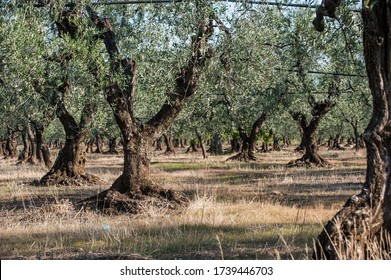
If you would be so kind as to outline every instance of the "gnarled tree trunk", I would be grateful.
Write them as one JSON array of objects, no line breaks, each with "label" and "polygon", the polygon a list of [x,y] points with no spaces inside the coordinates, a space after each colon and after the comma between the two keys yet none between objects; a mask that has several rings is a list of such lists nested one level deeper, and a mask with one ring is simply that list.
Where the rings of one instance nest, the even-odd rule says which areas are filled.
[{"label": "gnarled tree trunk", "polygon": [[25,127],[22,132],[22,137],[23,149],[19,155],[18,158],[18,163],[16,164],[23,164],[28,159],[30,152],[31,154],[31,149],[30,142],[28,138],[27,128]]},{"label": "gnarled tree trunk", "polygon": [[165,142],[166,148],[166,149],[164,154],[167,155],[171,154],[175,155],[175,151],[172,139],[173,138],[170,134],[169,137],[167,134],[163,134],[164,144]]},{"label": "gnarled tree trunk", "polygon": [[[369,124],[365,131],[364,136],[367,152],[367,166],[366,179],[360,194],[352,196],[338,213],[326,225],[319,237],[314,255],[318,259],[344,259],[361,258],[365,259],[374,258],[390,258],[390,245],[385,240],[390,237],[391,225],[391,50],[391,2],[387,0],[379,0],[370,8],[363,7],[362,13],[364,26],[363,40],[366,68],[373,101],[373,113]],[[383,249],[383,253],[372,255],[374,247]]]},{"label": "gnarled tree trunk", "polygon": [[6,140],[5,150],[7,155],[6,154],[6,158],[16,158],[18,155],[17,144],[17,139],[19,135],[22,131],[22,128],[19,128],[13,129],[9,127],[8,128],[8,134]]},{"label": "gnarled tree trunk", "polygon": [[30,151],[29,156],[27,160],[27,163],[35,165],[36,163],[37,165],[37,146],[36,137],[31,129],[30,124],[27,129],[28,137],[30,144]]},{"label": "gnarled tree trunk", "polygon": [[109,150],[105,153],[112,154],[118,154],[118,151],[116,150],[117,144],[117,137],[114,136],[109,138]]},{"label": "gnarled tree trunk", "polygon": [[5,151],[5,141],[2,139],[0,139],[0,157],[4,157],[6,156]]},{"label": "gnarled tree trunk", "polygon": [[211,139],[210,146],[208,152],[215,155],[219,155],[223,154],[223,150],[222,143],[220,139],[220,137],[218,133],[215,133],[213,137],[213,139]]},{"label": "gnarled tree trunk", "polygon": [[321,157],[318,151],[318,145],[315,134],[320,122],[321,118],[331,109],[330,104],[323,103],[323,106],[318,106],[319,110],[313,112],[313,117],[310,122],[308,122],[306,116],[299,112],[291,113],[292,117],[297,121],[301,129],[302,135],[301,145],[304,147],[304,155],[300,158],[296,160],[289,162],[287,166],[290,167],[305,165],[310,166],[328,166],[329,164],[326,160]]},{"label": "gnarled tree trunk", "polygon": [[213,34],[212,21],[204,20],[200,23],[198,33],[193,39],[191,56],[188,62],[176,76],[174,91],[166,93],[168,98],[157,114],[146,123],[142,124],[134,118],[134,89],[137,67],[137,63],[130,59],[120,59],[118,46],[115,38],[115,34],[108,19],[101,18],[91,8],[87,7],[91,20],[102,33],[103,40],[110,58],[112,71],[117,74],[122,75],[126,81],[123,86],[113,81],[106,93],[106,98],[113,111],[115,119],[120,129],[123,141],[124,159],[124,165],[122,174],[113,184],[110,189],[80,202],[83,207],[96,209],[111,213],[120,212],[137,213],[144,210],[148,206],[156,206],[161,210],[181,209],[189,203],[188,199],[174,191],[165,189],[152,182],[149,176],[150,159],[153,142],[159,138],[164,130],[169,127],[182,109],[187,99],[194,94],[199,82],[200,75],[207,59],[204,55],[204,51],[208,38]]},{"label": "gnarled tree trunk", "polygon": [[240,153],[234,156],[227,159],[228,160],[232,160],[247,161],[245,162],[252,161],[256,161],[255,152],[256,138],[260,131],[261,127],[263,123],[266,119],[267,115],[266,113],[262,113],[259,117],[253,124],[251,132],[249,136],[247,134],[244,128],[243,127],[239,127],[239,134],[242,140],[242,147]]},{"label": "gnarled tree trunk", "polygon": [[[45,185],[57,184],[70,185],[74,184],[78,185],[86,183],[95,183],[99,181],[97,177],[90,174],[86,173],[85,169],[86,155],[86,151],[85,142],[92,124],[96,111],[96,106],[88,104],[85,105],[81,116],[80,123],[77,123],[71,114],[66,109],[62,99],[58,102],[57,107],[56,114],[64,128],[66,136],[66,140],[64,146],[59,152],[57,157],[50,171],[41,178],[40,184]],[[67,80],[60,88],[60,92],[64,95],[70,90],[70,85]]]},{"label": "gnarled tree trunk", "polygon": [[[35,135],[37,148],[37,158],[38,160],[42,160],[47,168],[49,169],[52,167],[53,163],[51,159],[51,157],[48,145],[45,140],[44,135],[45,126],[41,123],[36,121],[34,123],[33,121],[35,131]],[[49,123],[48,121],[47,124]]]},{"label": "gnarled tree trunk", "polygon": [[204,160],[205,159],[208,157],[206,151],[203,141],[202,136],[199,130],[197,128],[196,130],[196,135],[198,139],[199,145],[200,145]]}]

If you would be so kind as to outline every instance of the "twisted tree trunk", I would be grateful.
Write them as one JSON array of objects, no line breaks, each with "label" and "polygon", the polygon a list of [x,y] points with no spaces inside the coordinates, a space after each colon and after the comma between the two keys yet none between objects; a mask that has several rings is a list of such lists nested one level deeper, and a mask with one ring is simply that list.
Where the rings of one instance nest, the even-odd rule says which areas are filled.
[{"label": "twisted tree trunk", "polygon": [[88,12],[92,21],[101,32],[111,64],[112,72],[123,76],[126,81],[123,86],[113,81],[106,93],[106,98],[112,109],[116,121],[121,131],[124,155],[124,167],[121,175],[113,184],[110,189],[80,202],[83,207],[96,209],[111,213],[116,212],[122,212],[137,213],[144,210],[147,205],[157,206],[161,210],[181,209],[187,205],[189,201],[182,195],[174,191],[165,189],[152,182],[149,176],[149,171],[151,155],[151,151],[153,144],[172,123],[182,109],[187,99],[194,94],[199,82],[200,76],[204,69],[207,58],[204,51],[207,41],[213,33],[212,20],[204,20],[200,23],[197,35],[193,37],[192,52],[188,62],[176,76],[174,91],[166,93],[168,98],[156,115],[147,122],[142,124],[134,116],[134,89],[137,67],[137,63],[130,59],[119,59],[119,51],[114,31],[108,19],[102,18],[89,7]]},{"label": "twisted tree trunk", "polygon": [[[385,239],[390,238],[391,224],[391,47],[391,0],[379,0],[370,8],[363,7],[362,13],[364,26],[363,40],[364,48],[364,54],[369,83],[373,100],[373,114],[369,124],[365,131],[364,136],[367,152],[367,166],[366,179],[360,194],[352,196],[338,213],[326,225],[319,237],[314,254],[314,258],[336,259],[367,258],[390,258],[390,248]],[[383,254],[372,256],[370,251],[376,246],[383,250]]]},{"label": "twisted tree trunk", "polygon": [[67,80],[59,89],[63,96],[57,104],[56,114],[64,128],[66,136],[66,140],[63,148],[59,152],[57,158],[49,172],[42,177],[39,184],[46,185],[58,184],[67,185],[78,185],[87,183],[96,183],[100,180],[97,177],[85,172],[86,152],[85,142],[92,124],[96,111],[96,106],[90,104],[86,104],[83,109],[79,124],[67,110],[63,101],[63,98],[70,89],[70,85]]},{"label": "twisted tree trunk", "polygon": [[[36,153],[37,155],[37,159],[44,162],[45,166],[49,169],[51,168],[53,164],[50,153],[48,145],[45,140],[44,135],[45,126],[41,123],[36,121],[34,123],[33,121],[35,132],[36,141],[37,149]],[[47,126],[49,122],[46,122]]]},{"label": "twisted tree trunk", "polygon": [[31,149],[30,142],[28,138],[27,128],[25,127],[22,132],[22,137],[23,149],[19,155],[18,158],[18,163],[16,164],[23,164],[28,159],[30,152],[31,154]]},{"label": "twisted tree trunk", "polygon": [[6,158],[15,158],[18,156],[17,145],[17,139],[19,135],[22,131],[22,128],[19,128],[13,129],[10,127],[8,127],[8,134],[6,140],[5,150],[7,155],[6,154]]},{"label": "twisted tree trunk", "polygon": [[299,159],[292,161],[287,164],[288,167],[301,166],[303,165],[308,166],[319,166],[326,167],[331,165],[318,154],[318,144],[315,137],[316,131],[322,119],[336,104],[333,99],[334,97],[339,96],[340,92],[338,86],[339,82],[339,78],[335,75],[333,79],[329,84],[328,89],[328,96],[325,101],[317,102],[313,96],[309,94],[308,101],[311,108],[311,117],[310,121],[302,112],[291,112],[292,117],[298,124],[302,133],[302,138],[300,146],[304,147],[304,155]]},{"label": "twisted tree trunk", "polygon": [[249,136],[247,134],[244,128],[243,127],[239,127],[239,134],[242,140],[242,145],[240,153],[234,156],[227,159],[228,160],[232,160],[247,161],[245,162],[252,161],[256,161],[255,152],[256,138],[260,131],[262,125],[265,120],[266,120],[267,114],[263,112],[253,124],[252,129]]},{"label": "twisted tree trunk", "polygon": [[167,134],[163,134],[164,144],[165,142],[166,148],[165,153],[163,154],[167,155],[171,154],[175,155],[175,151],[172,139],[173,137],[171,135],[167,136]]}]

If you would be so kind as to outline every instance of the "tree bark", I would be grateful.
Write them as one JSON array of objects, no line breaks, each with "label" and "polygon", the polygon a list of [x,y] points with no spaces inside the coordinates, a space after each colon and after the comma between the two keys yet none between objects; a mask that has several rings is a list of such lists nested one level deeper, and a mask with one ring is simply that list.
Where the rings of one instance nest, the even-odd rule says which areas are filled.
[{"label": "tree bark", "polygon": [[175,155],[175,150],[173,145],[172,136],[167,136],[167,134],[163,134],[164,144],[165,142],[166,148],[166,149],[164,154],[167,155],[171,154]]},{"label": "tree bark", "polygon": [[197,128],[196,131],[196,135],[198,139],[201,149],[204,160],[205,159],[207,158],[207,155],[205,147],[203,141],[202,136],[199,130]]},{"label": "tree bark", "polygon": [[30,146],[30,151],[29,156],[26,163],[34,165],[37,164],[37,146],[36,137],[31,129],[30,124],[27,128],[28,140],[29,138]]},{"label": "tree bark", "polygon": [[96,183],[100,180],[97,177],[85,172],[86,152],[85,142],[92,124],[96,111],[96,106],[89,104],[84,105],[79,125],[67,110],[63,101],[63,98],[70,89],[70,84],[66,80],[59,90],[63,96],[57,105],[56,114],[64,128],[66,136],[66,140],[63,148],[59,152],[57,157],[50,171],[41,178],[40,183],[42,185],[75,185],[73,184],[79,185],[87,183]]},{"label": "tree bark", "polygon": [[[362,13],[364,28],[363,38],[364,54],[369,85],[373,99],[373,113],[369,124],[365,131],[364,136],[367,152],[367,169],[365,182],[360,194],[350,197],[342,208],[325,226],[323,231],[318,237],[314,258],[321,259],[345,259],[360,258],[364,259],[375,258],[390,258],[390,248],[385,239],[390,238],[391,224],[391,87],[391,3],[387,0],[379,0],[370,8],[363,7]],[[375,246],[384,250],[382,254],[374,256],[371,251]]]},{"label": "tree bark", "polygon": [[193,38],[191,55],[188,62],[177,75],[175,81],[175,88],[173,92],[168,92],[166,101],[156,115],[144,124],[140,123],[134,116],[134,89],[137,67],[137,63],[130,59],[119,59],[119,51],[114,32],[108,19],[102,18],[89,7],[87,7],[91,20],[102,33],[102,38],[109,56],[113,73],[122,75],[126,81],[125,85],[121,85],[113,80],[106,93],[106,98],[111,107],[122,136],[124,153],[124,165],[122,174],[113,184],[110,189],[79,203],[83,206],[109,212],[120,212],[137,213],[141,211],[148,205],[156,206],[161,210],[181,209],[189,203],[188,199],[176,192],[164,189],[151,181],[149,174],[151,151],[153,144],[172,123],[182,109],[187,99],[193,95],[197,87],[207,59],[204,52],[207,41],[213,33],[212,20],[203,20],[199,25],[198,33]]},{"label": "tree bark", "polygon": [[247,161],[245,162],[252,161],[256,161],[255,152],[255,150],[256,138],[260,131],[261,127],[263,123],[266,119],[267,115],[266,113],[261,113],[261,114],[258,118],[253,124],[251,132],[249,136],[247,134],[244,128],[243,127],[239,127],[239,134],[242,140],[242,147],[240,153],[234,156],[227,159],[228,160],[232,160]]},{"label": "tree bark", "polygon": [[215,133],[212,140],[208,151],[212,154],[216,155],[220,155],[223,154],[223,150],[222,145],[219,134],[217,133]]},{"label": "tree bark", "polygon": [[27,128],[25,127],[22,132],[22,137],[23,149],[19,155],[18,158],[18,163],[16,164],[23,164],[28,158],[31,152],[30,148],[31,150],[30,142],[28,138]]},{"label": "tree bark", "polygon": [[0,139],[0,157],[4,157],[6,156],[5,151],[5,141],[2,139]]},{"label": "tree bark", "polygon": [[19,128],[13,129],[9,127],[8,128],[8,133],[6,141],[5,149],[7,154],[6,158],[15,158],[18,156],[17,145],[17,138],[22,131],[22,128]]},{"label": "tree bark", "polygon": [[345,150],[345,149],[342,145],[341,147],[342,137],[340,134],[337,134],[334,138],[333,137],[329,147],[329,150]]},{"label": "tree bark", "polygon": [[296,160],[292,161],[287,164],[288,167],[300,166],[304,165],[309,166],[321,166],[325,167],[329,166],[329,163],[319,155],[318,148],[318,144],[315,135],[321,119],[331,108],[333,105],[326,103],[322,103],[322,106],[318,106],[318,110],[313,112],[313,117],[310,122],[308,122],[306,116],[300,112],[290,113],[294,119],[299,125],[301,129],[302,134],[302,138],[301,142],[304,148],[304,155],[300,158]]},{"label": "tree bark", "polygon": [[163,140],[163,136],[161,137],[159,137],[155,142],[156,147],[156,151],[162,151],[163,149],[162,144]]},{"label": "tree bark", "polygon": [[97,134],[95,138],[95,141],[96,149],[94,153],[103,153],[103,140],[101,135],[99,134]]},{"label": "tree bark", "polygon": [[109,138],[109,149],[107,153],[110,154],[118,154],[118,151],[116,150],[117,142],[117,137],[113,137]]},{"label": "tree bark", "polygon": [[37,159],[41,158],[46,166],[49,170],[51,168],[53,164],[50,153],[48,145],[45,140],[44,135],[45,126],[46,124],[46,128],[48,126],[49,122],[48,122],[44,125],[42,123],[35,121],[33,123],[35,131],[36,142],[37,148]]},{"label": "tree bark", "polygon": [[273,150],[276,151],[280,151],[281,149],[279,142],[279,138],[277,136],[273,136]]}]

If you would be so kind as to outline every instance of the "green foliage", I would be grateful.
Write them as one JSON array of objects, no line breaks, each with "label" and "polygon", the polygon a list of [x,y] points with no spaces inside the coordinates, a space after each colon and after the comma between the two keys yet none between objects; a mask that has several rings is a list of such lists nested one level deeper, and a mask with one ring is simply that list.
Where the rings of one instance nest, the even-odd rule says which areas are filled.
[{"label": "green foliage", "polygon": [[[298,137],[298,131],[288,111],[299,111],[311,118],[311,107],[308,101],[321,102],[328,98],[327,88],[334,76],[310,74],[310,70],[348,73],[365,75],[361,41],[360,18],[345,7],[340,8],[338,20],[329,23],[329,28],[323,33],[316,33],[312,27],[313,10],[299,9],[281,9],[259,5],[250,9],[243,3],[230,4],[218,2],[204,7],[203,14],[207,15],[213,12],[218,20],[210,47],[215,49],[206,74],[200,81],[198,94],[191,99],[170,130],[180,137],[194,137],[195,128],[208,138],[217,133],[223,138],[237,137],[239,125],[249,129],[262,112],[266,111],[268,115],[265,127],[271,128],[276,136]],[[63,0],[47,7],[38,9],[28,5],[6,9],[2,6],[0,12],[0,79],[0,121],[10,125],[17,124],[29,119],[44,120],[52,109],[47,100],[59,98],[57,89],[67,77],[72,85],[72,94],[64,98],[67,109],[78,119],[85,103],[95,103],[99,107],[92,133],[108,137],[119,134],[112,115],[104,100],[104,91],[113,79],[123,85],[128,82],[122,76],[112,74],[103,42],[95,39],[101,34],[91,23],[83,5],[78,5],[71,22],[78,26],[77,38],[58,32],[55,21],[61,19],[61,13],[67,1]],[[200,19],[195,12],[200,2],[189,1],[185,3],[167,4],[118,5],[94,7],[99,14],[108,17],[115,33],[120,50],[120,59],[127,58],[137,60],[138,68],[136,76],[135,115],[141,122],[150,119],[167,99],[167,92],[172,91],[176,75],[187,62],[191,50],[190,45]],[[338,104],[328,117],[327,122],[319,128],[322,135],[331,134],[341,128],[335,123],[357,121],[361,133],[367,122],[371,107],[367,105],[368,93],[365,79],[358,77],[340,77],[340,95],[331,99]],[[34,80],[45,86],[44,96],[37,93],[33,85]],[[55,60],[66,54],[72,57],[68,62],[60,63]],[[344,125],[345,134],[351,134],[351,125]],[[47,135],[63,135],[57,131]]]}]

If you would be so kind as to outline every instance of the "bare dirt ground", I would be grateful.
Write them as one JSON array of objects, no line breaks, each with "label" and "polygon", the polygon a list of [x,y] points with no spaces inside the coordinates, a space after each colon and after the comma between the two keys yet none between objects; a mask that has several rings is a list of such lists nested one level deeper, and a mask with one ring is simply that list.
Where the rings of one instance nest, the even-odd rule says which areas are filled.
[{"label": "bare dirt ground", "polygon": [[365,175],[365,150],[356,153],[352,150],[340,151],[329,151],[321,148],[321,154],[334,165],[330,168],[286,168],[285,164],[301,155],[293,153],[293,148],[280,151],[258,155],[258,161],[252,163],[224,162],[229,156],[210,156],[205,161],[200,154],[185,154],[183,150],[177,150],[176,155],[166,156],[156,153],[151,166],[151,178],[165,187],[184,192],[191,200],[191,206],[183,213],[162,214],[154,209],[146,209],[146,214],[135,216],[128,215],[110,216],[76,210],[73,205],[77,201],[107,189],[121,171],[122,155],[89,154],[87,171],[108,182],[97,186],[38,187],[30,184],[45,174],[44,166],[17,165],[15,160],[0,159],[0,259],[306,259],[311,258],[314,238],[320,233],[323,224],[339,210],[348,197],[359,192]]}]

